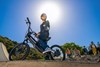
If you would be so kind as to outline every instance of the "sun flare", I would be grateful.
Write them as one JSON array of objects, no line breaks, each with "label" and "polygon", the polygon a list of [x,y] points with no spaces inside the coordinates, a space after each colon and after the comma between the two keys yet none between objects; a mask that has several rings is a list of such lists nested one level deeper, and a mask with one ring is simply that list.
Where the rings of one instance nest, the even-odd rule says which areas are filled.
[{"label": "sun flare", "polygon": [[48,1],[47,1],[39,4],[37,13],[38,17],[43,13],[46,13],[47,15],[47,20],[49,20],[52,25],[55,25],[56,23],[56,26],[61,19],[62,14],[61,9],[61,5],[60,7],[59,3],[54,2],[50,1],[52,2]]}]

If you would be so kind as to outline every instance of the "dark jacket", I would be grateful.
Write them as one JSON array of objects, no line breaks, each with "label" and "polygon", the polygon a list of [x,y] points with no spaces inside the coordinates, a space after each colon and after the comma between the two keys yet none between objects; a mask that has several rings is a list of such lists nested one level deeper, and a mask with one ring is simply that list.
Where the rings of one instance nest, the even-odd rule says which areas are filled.
[{"label": "dark jacket", "polygon": [[45,40],[49,37],[49,33],[50,27],[49,21],[45,21],[47,22],[43,22],[40,26],[40,34],[39,38],[43,40]]}]

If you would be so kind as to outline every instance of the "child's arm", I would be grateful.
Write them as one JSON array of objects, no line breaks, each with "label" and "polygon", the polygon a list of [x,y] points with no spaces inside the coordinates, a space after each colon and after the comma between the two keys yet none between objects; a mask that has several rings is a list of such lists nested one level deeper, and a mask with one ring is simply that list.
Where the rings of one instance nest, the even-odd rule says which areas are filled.
[{"label": "child's arm", "polygon": [[50,25],[49,21],[46,21],[47,28],[46,29],[48,32],[50,29]]}]

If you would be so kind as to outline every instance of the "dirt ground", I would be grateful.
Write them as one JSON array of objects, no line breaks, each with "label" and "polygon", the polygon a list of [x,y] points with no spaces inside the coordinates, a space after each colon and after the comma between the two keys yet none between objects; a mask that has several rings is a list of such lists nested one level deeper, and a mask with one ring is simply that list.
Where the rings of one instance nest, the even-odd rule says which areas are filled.
[{"label": "dirt ground", "polygon": [[100,63],[87,63],[79,62],[75,62],[61,61],[10,61],[8,62],[0,62],[0,67],[100,67]]}]

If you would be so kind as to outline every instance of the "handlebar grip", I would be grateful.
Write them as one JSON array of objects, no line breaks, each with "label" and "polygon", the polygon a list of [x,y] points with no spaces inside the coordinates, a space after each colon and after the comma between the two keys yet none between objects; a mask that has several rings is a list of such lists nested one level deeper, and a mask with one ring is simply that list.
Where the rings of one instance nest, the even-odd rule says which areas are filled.
[{"label": "handlebar grip", "polygon": [[27,17],[28,22],[29,22],[29,18]]},{"label": "handlebar grip", "polygon": [[27,20],[30,25],[31,23],[28,17],[27,16]]}]

